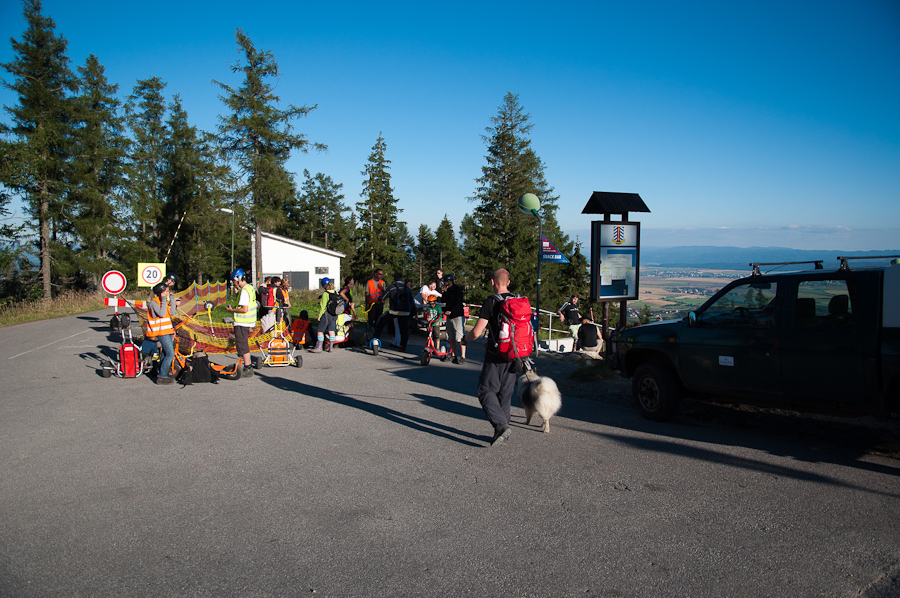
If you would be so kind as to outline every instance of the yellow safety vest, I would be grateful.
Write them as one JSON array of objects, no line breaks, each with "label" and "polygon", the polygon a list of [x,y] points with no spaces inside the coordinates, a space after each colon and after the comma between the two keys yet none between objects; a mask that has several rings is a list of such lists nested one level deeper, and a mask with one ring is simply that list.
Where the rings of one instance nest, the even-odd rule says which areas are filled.
[{"label": "yellow safety vest", "polygon": [[244,286],[241,290],[242,294],[245,290],[248,294],[249,300],[248,310],[246,313],[234,312],[234,323],[253,327],[257,320],[257,308],[256,293],[254,288],[249,284]]}]

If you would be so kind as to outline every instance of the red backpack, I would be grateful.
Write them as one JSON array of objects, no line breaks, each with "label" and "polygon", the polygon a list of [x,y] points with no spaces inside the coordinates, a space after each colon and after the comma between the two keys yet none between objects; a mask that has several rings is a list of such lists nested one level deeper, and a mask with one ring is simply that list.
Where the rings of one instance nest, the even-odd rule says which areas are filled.
[{"label": "red backpack", "polygon": [[521,358],[526,358],[530,356],[534,348],[534,333],[531,321],[532,312],[530,303],[527,297],[515,295],[505,298],[498,294],[494,294],[494,299],[500,302],[499,317],[499,336],[496,347],[497,354],[510,361]]},{"label": "red backpack", "polygon": [[276,303],[275,298],[275,293],[276,287],[272,286],[264,286],[260,287],[262,291],[261,296],[261,300],[263,307],[270,308],[274,308]]}]

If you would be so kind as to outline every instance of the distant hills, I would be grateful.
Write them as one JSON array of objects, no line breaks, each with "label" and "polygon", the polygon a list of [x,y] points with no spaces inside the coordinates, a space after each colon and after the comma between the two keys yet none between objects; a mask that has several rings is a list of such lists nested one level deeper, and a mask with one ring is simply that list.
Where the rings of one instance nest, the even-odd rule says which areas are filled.
[{"label": "distant hills", "polygon": [[822,260],[826,268],[838,266],[837,256],[854,257],[900,255],[900,249],[876,251],[806,250],[776,247],[766,247],[679,246],[675,247],[641,247],[640,266],[681,267],[742,270],[750,271],[749,262],[777,262]]}]

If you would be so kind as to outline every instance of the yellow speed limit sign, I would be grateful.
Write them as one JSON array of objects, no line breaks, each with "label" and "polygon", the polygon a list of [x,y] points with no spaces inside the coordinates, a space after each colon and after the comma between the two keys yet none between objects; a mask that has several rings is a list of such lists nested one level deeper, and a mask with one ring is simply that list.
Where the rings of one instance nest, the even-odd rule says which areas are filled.
[{"label": "yellow speed limit sign", "polygon": [[151,287],[162,281],[166,273],[165,263],[138,263],[137,267],[138,283],[138,287]]}]

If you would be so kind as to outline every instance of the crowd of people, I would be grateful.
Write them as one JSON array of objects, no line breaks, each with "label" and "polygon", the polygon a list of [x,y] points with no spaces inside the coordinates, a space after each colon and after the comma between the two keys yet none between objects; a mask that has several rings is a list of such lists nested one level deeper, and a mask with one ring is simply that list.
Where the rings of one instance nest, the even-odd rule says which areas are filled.
[{"label": "crowd of people", "polygon": [[[376,269],[366,284],[363,310],[369,330],[378,339],[388,327],[395,335],[393,346],[406,353],[412,321],[420,314],[436,346],[440,343],[440,325],[444,324],[453,364],[466,364],[466,344],[486,334],[487,342],[477,389],[478,399],[494,431],[491,446],[506,442],[510,434],[510,407],[516,380],[516,365],[499,351],[501,330],[500,306],[507,298],[516,296],[509,292],[509,272],[503,269],[494,270],[490,281],[494,293],[483,302],[474,327],[467,332],[465,325],[468,315],[463,288],[457,284],[454,275],[437,270],[435,277],[414,293],[411,281],[396,273],[390,286],[385,282],[383,269]],[[242,377],[253,376],[249,339],[251,330],[260,322],[264,331],[284,322],[296,347],[306,347],[311,340],[312,323],[305,309],[292,321],[290,314],[290,295],[280,276],[267,277],[257,290],[246,279],[246,273],[238,267],[229,278],[238,297],[236,305],[226,305],[225,309],[233,315],[235,345],[242,367]],[[355,278],[347,276],[339,291],[333,279],[324,278],[315,323],[315,345],[308,349],[313,353],[330,352],[333,347],[354,338],[352,321],[359,316],[352,294]],[[157,384],[170,384],[174,381],[168,376],[174,355],[175,331],[172,322],[179,301],[171,294],[177,278],[173,275],[153,287],[153,295],[147,303],[148,320],[143,349],[146,358],[160,345],[161,361]],[[559,317],[568,327],[578,350],[596,353],[602,346],[597,327],[588,315],[580,313],[576,293],[558,311]]]}]

